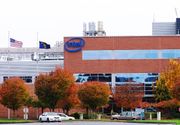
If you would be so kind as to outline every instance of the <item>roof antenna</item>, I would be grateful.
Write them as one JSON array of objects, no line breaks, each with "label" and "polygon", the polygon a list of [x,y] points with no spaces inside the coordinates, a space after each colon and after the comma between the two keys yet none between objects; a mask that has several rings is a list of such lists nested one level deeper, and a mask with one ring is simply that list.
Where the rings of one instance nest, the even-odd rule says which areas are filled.
[{"label": "roof antenna", "polygon": [[153,13],[153,22],[155,22],[155,13]]},{"label": "roof antenna", "polygon": [[178,14],[177,9],[176,7],[175,10],[176,18],[178,18]]}]

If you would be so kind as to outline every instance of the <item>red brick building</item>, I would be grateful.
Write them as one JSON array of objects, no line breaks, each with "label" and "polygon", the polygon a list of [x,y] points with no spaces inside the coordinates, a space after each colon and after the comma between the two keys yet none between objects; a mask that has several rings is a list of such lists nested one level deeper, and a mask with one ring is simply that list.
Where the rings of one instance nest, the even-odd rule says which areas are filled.
[{"label": "red brick building", "polygon": [[[82,83],[88,81],[99,81],[106,82],[112,87],[130,82],[140,86],[143,84],[144,93],[144,97],[150,99],[153,95],[152,87],[155,83],[158,78],[159,74],[164,68],[167,64],[169,59],[180,59],[180,36],[116,36],[110,37],[106,36],[104,37],[65,37],[64,40],[65,44],[64,57],[64,68],[72,72],[76,78],[76,83]],[[41,112],[41,109],[29,108],[29,119],[36,119]],[[0,117],[8,118],[8,109],[0,105],[1,112],[0,113]],[[22,108],[15,113],[18,118],[23,118],[24,113]],[[34,94],[34,84],[29,84],[29,90],[31,94]],[[11,112],[11,118],[13,113]]]},{"label": "red brick building", "polygon": [[116,36],[110,37],[106,36],[104,37],[64,37],[65,44],[64,57],[64,68],[72,72],[76,78],[76,82],[96,81],[100,81],[109,83],[112,87],[130,82],[136,84],[144,83],[144,97],[153,97],[152,85],[154,84],[158,78],[159,74],[164,68],[167,64],[170,59],[176,59],[180,58],[180,36]]}]

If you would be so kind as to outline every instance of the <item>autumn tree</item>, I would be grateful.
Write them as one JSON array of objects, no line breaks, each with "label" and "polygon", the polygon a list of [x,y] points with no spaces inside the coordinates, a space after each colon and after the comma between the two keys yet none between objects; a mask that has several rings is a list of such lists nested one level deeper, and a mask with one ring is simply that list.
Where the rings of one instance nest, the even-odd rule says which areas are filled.
[{"label": "autumn tree", "polygon": [[156,107],[164,113],[162,114],[166,114],[166,116],[171,117],[177,114],[178,108],[180,105],[180,70],[180,64],[179,62],[174,60],[170,60],[169,63],[163,72],[161,73],[159,78],[157,82],[156,83],[156,87],[155,98],[157,102]]},{"label": "autumn tree", "polygon": [[180,105],[180,101],[176,100],[178,99],[172,98],[174,99],[164,100],[166,101],[161,101],[155,104],[154,103],[154,107],[155,107],[160,111],[161,111],[163,115],[167,118],[179,118],[180,117],[179,110]]},{"label": "autumn tree", "polygon": [[173,97],[180,101],[180,81],[179,81],[175,83],[173,88],[172,91]]},{"label": "autumn tree", "polygon": [[[180,63],[178,63],[178,62],[174,60],[170,60],[169,63],[165,69],[160,75],[160,77],[156,83],[156,89],[155,98],[159,103],[159,101],[163,101],[171,99],[175,96],[178,94],[178,84],[180,81]],[[177,85],[177,89],[176,87]],[[176,93],[177,91],[177,94]]]},{"label": "autumn tree", "polygon": [[141,105],[142,99],[144,94],[143,85],[141,84],[135,84],[127,83],[129,84],[125,84],[118,86],[115,87],[114,99],[116,103],[117,107],[122,107],[128,109],[133,109]]},{"label": "autumn tree", "polygon": [[170,108],[171,109],[176,108],[180,106],[180,102],[178,100],[174,99],[170,99],[166,101],[162,101],[160,102],[155,104],[154,106],[160,108],[164,108],[162,109],[166,108]]},{"label": "autumn tree", "polygon": [[106,83],[96,82],[87,82],[83,84],[82,84],[79,89],[78,94],[78,96],[80,100],[84,107],[85,106],[88,110],[89,108],[94,111],[96,108],[106,105],[108,102],[110,93],[110,89],[108,85]]},{"label": "autumn tree", "polygon": [[[41,74],[36,78],[35,83],[35,92],[38,97],[39,101],[37,103],[38,105],[40,101],[41,102],[47,106],[45,107],[51,108],[52,103],[54,103],[55,102],[51,102],[51,98],[56,98],[53,96],[57,93],[53,92],[52,86],[53,86],[51,82],[51,76],[50,78],[49,74]],[[54,104],[53,105],[53,107],[55,107]]]},{"label": "autumn tree", "polygon": [[171,91],[175,83],[179,81],[180,77],[180,63],[179,62],[174,60],[170,60],[168,65],[165,69],[161,74],[162,77],[164,77],[166,86],[168,86],[166,87],[170,89],[170,91]]},{"label": "autumn tree", "polygon": [[80,103],[79,100],[77,93],[78,92],[78,88],[77,84],[73,83],[75,84],[71,84],[70,86],[65,93],[66,93],[63,99],[59,100],[58,104],[59,108],[60,106],[66,114],[69,114],[70,109],[71,109]]},{"label": "autumn tree", "polygon": [[4,81],[0,89],[0,92],[1,104],[5,105],[4,106],[13,110],[13,114],[15,114],[16,109],[17,110],[26,103],[29,96],[26,86],[24,83],[24,81],[22,79],[15,77],[11,78],[10,78]]},{"label": "autumn tree", "polygon": [[72,74],[65,70],[60,68],[56,68],[55,71],[48,73],[39,75],[35,81],[35,92],[38,97],[38,99],[50,109],[54,111],[55,107],[56,109],[57,102],[61,99],[63,99],[69,86],[74,83],[74,78]]},{"label": "autumn tree", "polygon": [[41,108],[41,113],[43,113],[45,108],[47,107],[43,102],[37,99],[35,99],[35,101],[34,99],[32,103],[33,107],[40,108]]}]

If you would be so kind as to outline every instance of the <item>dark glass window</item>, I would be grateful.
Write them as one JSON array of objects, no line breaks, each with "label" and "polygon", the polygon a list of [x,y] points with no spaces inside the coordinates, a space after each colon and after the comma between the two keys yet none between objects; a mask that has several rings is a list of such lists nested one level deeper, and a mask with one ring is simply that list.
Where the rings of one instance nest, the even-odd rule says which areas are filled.
[{"label": "dark glass window", "polygon": [[152,95],[153,93],[153,91],[145,91],[145,95]]},{"label": "dark glass window", "polygon": [[27,83],[32,83],[32,76],[21,76],[20,78],[22,79]]},{"label": "dark glass window", "polygon": [[122,81],[122,83],[126,82],[139,83],[151,83],[156,81],[157,79],[158,81],[158,73],[117,73],[119,74],[115,74],[115,82],[121,83]]},{"label": "dark glass window", "polygon": [[75,74],[76,82],[81,82],[81,83],[89,81],[94,81],[107,82],[111,82],[111,74]]},{"label": "dark glass window", "polygon": [[3,77],[3,81],[7,80],[8,78],[9,77],[5,76]]},{"label": "dark glass window", "polygon": [[154,82],[158,80],[158,77],[149,77],[145,79],[145,82]]},{"label": "dark glass window", "polygon": [[[21,76],[18,78],[20,78],[26,82],[27,83],[32,83],[32,76]],[[8,79],[8,76],[4,76],[6,77],[3,77],[4,82],[7,78]],[[9,77],[9,78],[13,77],[17,77],[19,76],[13,76]]]}]

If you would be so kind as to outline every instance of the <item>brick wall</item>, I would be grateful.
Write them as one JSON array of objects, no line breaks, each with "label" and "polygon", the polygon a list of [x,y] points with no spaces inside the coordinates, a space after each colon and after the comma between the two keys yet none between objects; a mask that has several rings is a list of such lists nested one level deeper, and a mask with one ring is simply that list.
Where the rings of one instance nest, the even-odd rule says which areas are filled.
[{"label": "brick wall", "polygon": [[[163,70],[168,61],[167,59],[155,59],[157,60],[150,59],[146,60],[146,59],[137,60],[139,59],[133,60],[82,60],[82,51],[71,53],[70,53],[66,51],[64,53],[65,58],[64,63],[65,69],[66,69],[74,73],[128,73],[155,72],[159,72]],[[178,36],[134,36],[130,37],[126,36],[128,37],[84,37],[85,43],[85,47],[84,45],[83,50],[124,50],[145,49],[149,50],[154,49],[180,49],[180,37]],[[66,42],[72,37],[65,37],[64,40]]]}]

